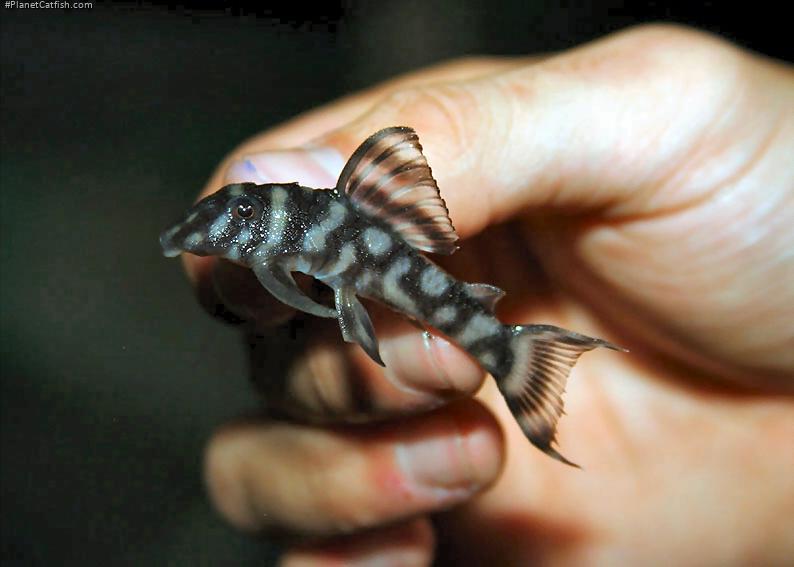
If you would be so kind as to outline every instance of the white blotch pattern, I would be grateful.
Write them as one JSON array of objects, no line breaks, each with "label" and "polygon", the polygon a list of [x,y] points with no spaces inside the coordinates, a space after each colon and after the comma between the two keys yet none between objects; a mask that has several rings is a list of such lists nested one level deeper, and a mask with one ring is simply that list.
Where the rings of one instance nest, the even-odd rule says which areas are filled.
[{"label": "white blotch pattern", "polygon": [[343,246],[336,261],[332,263],[329,267],[318,274],[314,276],[322,281],[333,278],[345,272],[356,261],[355,246],[351,241]]},{"label": "white blotch pattern", "polygon": [[435,297],[439,296],[447,290],[450,284],[449,279],[442,271],[433,266],[429,266],[421,273],[420,282],[421,290],[427,295]]},{"label": "white blotch pattern", "polygon": [[480,362],[487,368],[493,368],[496,364],[496,358],[494,354],[490,352],[487,352],[479,357]]},{"label": "white blotch pattern", "polygon": [[313,267],[311,262],[302,256],[298,256],[291,259],[285,261],[284,266],[288,271],[294,271],[302,273],[311,275],[313,272]]},{"label": "white blotch pattern", "polygon": [[483,338],[494,335],[499,332],[501,324],[494,318],[490,316],[478,313],[473,316],[466,324],[464,330],[455,339],[464,346],[469,346],[475,342]]},{"label": "white blotch pattern", "polygon": [[516,396],[521,395],[524,389],[527,379],[530,361],[534,355],[534,345],[532,340],[528,337],[523,335],[519,335],[512,340],[511,344],[513,355],[513,360],[512,367],[504,382],[505,391],[511,395]]},{"label": "white blotch pattern", "polygon": [[444,306],[435,311],[433,315],[433,324],[438,325],[442,325],[450,323],[456,319],[457,315],[457,309],[453,306]]},{"label": "white blotch pattern", "polygon": [[389,234],[377,227],[369,227],[362,233],[362,238],[369,252],[375,256],[379,256],[387,252],[392,246],[392,239]]},{"label": "white blotch pattern", "polygon": [[384,276],[383,287],[383,291],[384,299],[405,310],[408,314],[412,314],[416,312],[416,306],[413,300],[403,290],[400,286],[399,279],[410,270],[411,262],[409,257],[401,257],[391,266]]},{"label": "white blotch pattern", "polygon": [[249,243],[251,239],[251,232],[249,226],[244,226],[240,231],[237,237],[237,245],[241,248],[239,249],[244,249]]},{"label": "white blotch pattern", "polygon": [[231,219],[231,215],[227,213],[224,213],[215,220],[210,227],[208,232],[208,236],[213,239],[218,239],[222,237],[225,231],[230,223]]},{"label": "white blotch pattern", "polygon": [[175,236],[183,227],[184,226],[183,224],[179,224],[166,231],[164,238],[165,240],[169,240]]},{"label": "white blotch pattern", "polygon": [[224,255],[228,260],[235,261],[239,260],[241,257],[239,249],[236,245],[231,245],[227,250]]},{"label": "white blotch pattern", "polygon": [[304,238],[303,247],[307,251],[321,252],[325,250],[327,236],[342,224],[347,215],[347,210],[345,206],[336,202],[332,202],[326,217],[308,230]]},{"label": "white blotch pattern", "polygon": [[199,232],[194,232],[189,235],[185,240],[185,246],[192,247],[196,246],[201,243],[203,239],[203,235]]},{"label": "white blotch pattern", "polygon": [[365,270],[359,277],[357,280],[356,285],[357,290],[362,291],[367,290],[375,278],[373,273],[369,270]]},{"label": "white blotch pattern", "polygon": [[271,192],[271,220],[266,243],[268,247],[273,247],[281,242],[287,221],[287,215],[286,206],[288,195],[286,190],[280,187],[275,187]]},{"label": "white blotch pattern", "polygon": [[342,247],[338,263],[334,267],[335,273],[341,273],[347,270],[356,260],[355,245],[351,242]]}]

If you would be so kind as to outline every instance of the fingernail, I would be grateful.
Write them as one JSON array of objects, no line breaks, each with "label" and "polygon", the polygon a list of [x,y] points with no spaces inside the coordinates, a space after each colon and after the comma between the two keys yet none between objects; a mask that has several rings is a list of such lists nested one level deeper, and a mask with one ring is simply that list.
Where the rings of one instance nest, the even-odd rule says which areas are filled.
[{"label": "fingernail", "polygon": [[483,379],[484,373],[480,366],[453,344],[428,332],[420,333],[413,332],[388,338],[382,341],[380,350],[391,378],[410,389],[425,392],[429,390],[436,393],[446,392],[469,393],[476,391]]},{"label": "fingernail", "polygon": [[500,463],[499,440],[491,429],[476,428],[465,433],[459,431],[454,435],[437,437],[400,445],[396,447],[397,460],[407,481],[419,491],[428,491],[435,500],[442,502],[458,501],[469,496],[493,480],[499,470]]},{"label": "fingernail", "polygon": [[227,183],[254,182],[258,184],[267,183],[286,183],[297,182],[305,186],[319,188],[334,187],[345,162],[343,156],[333,148],[314,147],[272,151],[246,156],[233,163],[225,173]]}]

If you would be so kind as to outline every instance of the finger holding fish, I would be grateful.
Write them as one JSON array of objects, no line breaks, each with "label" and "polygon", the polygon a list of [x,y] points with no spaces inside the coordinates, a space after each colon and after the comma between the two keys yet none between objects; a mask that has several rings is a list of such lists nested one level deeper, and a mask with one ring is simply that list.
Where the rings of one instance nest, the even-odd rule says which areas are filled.
[{"label": "finger holding fish", "polygon": [[475,400],[464,400],[431,414],[379,425],[322,427],[254,418],[229,424],[216,433],[208,447],[205,460],[205,475],[210,494],[217,507],[232,524],[243,530],[319,538],[349,533],[409,519],[422,514],[448,508],[469,498],[495,481],[503,463],[504,451],[501,429],[493,416]]},{"label": "finger holding fish", "polygon": [[[401,441],[389,449],[378,450],[379,444],[336,445],[333,431],[292,424],[263,424],[213,443],[208,452],[208,483],[219,508],[234,524],[244,528],[280,530],[326,536],[353,531],[444,508],[466,500],[495,478],[501,465],[501,444],[494,418],[485,412],[494,428],[480,427],[480,434],[470,438],[453,427],[429,440],[413,442],[405,420],[382,426],[384,432],[391,430]],[[362,363],[370,377],[384,377],[370,382],[371,398],[381,404],[364,408],[364,415],[387,415],[425,410],[447,401],[451,394],[472,393],[482,380],[482,370],[449,343],[418,331],[382,346],[380,353],[387,370],[374,369],[371,362]],[[310,367],[303,382],[311,387],[300,388],[301,378],[292,378],[294,399],[319,401],[319,410],[331,409],[350,417],[350,403],[334,408],[317,385],[328,387],[337,376],[337,393],[347,384],[352,373],[338,370],[326,376]],[[484,337],[484,329],[501,329],[492,317],[494,304],[503,292],[480,285],[465,296],[474,310],[481,300],[483,311],[474,327],[464,325],[458,332],[452,325],[445,332],[462,336],[465,343],[473,343]],[[335,460],[348,455],[352,463],[366,461],[376,470],[385,463],[383,478],[397,479],[397,483],[374,491],[380,498],[374,502],[368,495],[366,483],[336,487],[332,479],[366,478],[366,464],[333,470],[322,465],[331,455]],[[274,164],[255,164],[253,158],[241,161],[229,172],[233,181],[244,181],[247,175],[256,175],[255,183],[268,183],[267,175],[277,182],[284,178],[281,173],[268,171]],[[248,459],[264,455],[280,454],[286,456],[303,448],[310,467],[287,459],[280,476],[278,466],[251,474],[257,467]],[[304,294],[295,296],[284,279],[273,282],[267,274],[257,273],[260,282],[285,303],[305,309]],[[446,351],[469,365],[473,378],[456,387],[450,378],[451,361],[439,360],[439,351]],[[553,426],[536,438],[529,428],[530,439],[550,455],[564,461],[549,445],[553,438]],[[322,180],[322,168],[301,168],[315,178],[299,180],[316,188],[332,185]],[[433,377],[439,386],[430,394],[410,384],[411,379]],[[307,482],[323,487],[322,494],[290,490]],[[450,312],[439,324],[450,324],[458,306],[441,306]],[[418,422],[425,431],[433,425],[435,414]],[[442,275],[430,279],[443,290],[448,286]],[[230,454],[229,450],[249,441],[249,449]],[[355,513],[373,514],[363,518],[349,515],[348,501]],[[433,295],[433,285],[421,285],[424,294]],[[552,414],[543,410],[541,420],[553,420]],[[286,151],[279,156],[287,163],[292,156]],[[454,413],[455,407],[439,411],[438,415]],[[315,479],[304,479],[294,471],[302,471]],[[405,489],[405,481],[414,480],[413,488]],[[328,503],[328,492],[339,495]],[[393,503],[394,495],[409,496]],[[224,485],[238,491],[236,498]],[[332,476],[317,475],[320,469]],[[320,154],[321,167],[327,156]],[[524,341],[516,333],[514,342]],[[442,490],[432,484],[440,481]],[[534,428],[536,422],[524,422]]]},{"label": "finger holding fish", "polygon": [[[319,328],[316,323],[296,329],[297,339],[283,334],[279,341],[274,341],[271,335],[253,343],[252,358],[253,378],[270,410],[313,422],[363,422],[389,419],[400,415],[424,412],[473,393],[481,386],[485,373],[474,360],[449,341],[421,330],[383,310],[372,310],[376,312],[375,324],[380,340],[380,350],[385,367],[381,367],[356,345],[340,345],[338,329],[330,321]],[[281,373],[272,366],[279,349],[289,348],[300,345],[292,356],[283,362]]]},{"label": "finger holding fish", "polygon": [[[265,132],[259,133],[241,144],[230,153],[216,169],[206,184],[201,196],[206,196],[224,184],[235,180],[229,176],[230,168],[246,157],[276,150],[279,155],[290,155],[283,152],[306,145],[317,137],[319,133],[332,131],[360,117],[385,98],[401,90],[435,84],[445,81],[463,81],[532,64],[544,58],[540,56],[502,57],[470,56],[438,64],[402,75],[346,97],[306,112]],[[216,258],[182,255],[182,261],[186,272],[194,285],[200,286],[216,264]],[[341,171],[341,157],[326,153],[331,159],[338,162]],[[290,175],[303,175],[302,168]],[[306,153],[299,151],[293,155],[300,156]],[[321,156],[324,152],[311,152]]]},{"label": "finger holding fish", "polygon": [[[214,264],[215,311],[229,310],[253,324],[256,329],[248,333],[248,342],[251,347],[251,375],[270,411],[312,421],[363,421],[386,418],[395,415],[425,411],[462,396],[472,394],[479,388],[485,375],[482,369],[470,356],[449,340],[409,323],[400,315],[371,302],[365,306],[372,314],[385,368],[376,364],[356,345],[345,344],[340,339],[337,321],[298,314],[298,320],[287,327],[277,328],[276,324],[296,316],[295,310],[273,299],[250,270],[222,260]],[[324,177],[317,168],[305,168],[295,173],[302,182],[323,185],[331,178],[330,174]],[[302,292],[320,304],[329,302],[305,277],[300,281]],[[253,179],[244,171],[228,174],[231,181]],[[258,173],[256,181],[265,182],[273,180]],[[273,171],[273,176],[290,175]]]},{"label": "finger holding fish", "polygon": [[[365,305],[371,313],[385,367],[378,365],[357,345],[342,343],[336,321],[305,316],[288,309],[294,318],[288,325],[249,331],[246,342],[249,346],[251,378],[271,412],[313,422],[361,422],[388,419],[402,414],[426,411],[477,391],[485,377],[483,369],[463,350],[431,328],[429,333],[403,317],[372,301]],[[502,226],[488,231],[487,238],[469,242],[457,253],[443,261],[450,271],[474,279],[484,279],[485,272],[491,273],[494,282],[507,289],[523,289],[521,294],[512,294],[504,299],[501,311],[514,320],[553,320],[559,318],[554,312],[527,312],[527,306],[533,302],[549,305],[549,289],[535,263],[531,261],[515,266],[508,260],[515,251],[516,234],[512,227]],[[248,281],[244,285],[237,281],[227,281],[227,294],[234,304],[244,304],[249,313],[258,304],[263,310],[250,316],[260,321],[272,315],[270,297],[249,270],[229,264],[228,277]],[[328,301],[331,296],[330,290],[325,297],[313,296],[319,301]],[[317,291],[305,286],[306,293],[313,294]]]},{"label": "finger holding fish", "polygon": [[[161,243],[166,257],[186,252],[201,256],[217,256],[251,268],[262,286],[281,302],[307,314],[338,320],[344,342],[358,344],[377,365],[385,366],[370,315],[358,297],[371,299],[422,325],[432,325],[456,343],[494,377],[510,409],[531,443],[548,455],[567,464],[572,464],[555,449],[557,423],[563,411],[562,395],[570,372],[581,354],[599,347],[622,350],[609,342],[547,324],[506,325],[496,318],[496,304],[506,293],[492,284],[465,282],[448,273],[421,253],[449,255],[457,250],[458,237],[414,129],[403,126],[389,126],[371,135],[352,153],[333,188],[309,187],[296,182],[276,183],[237,182],[225,186],[190,208],[181,220],[161,234]],[[334,307],[325,306],[307,295],[294,280],[293,271],[312,276],[334,291]],[[240,163],[244,174],[264,180],[274,173],[245,161]],[[307,173],[313,184],[322,184],[331,170],[321,167]]]},{"label": "finger holding fish", "polygon": [[[572,552],[591,561],[601,544],[610,539],[620,558],[637,543],[651,545],[650,549],[678,549],[682,556],[697,557],[700,550],[708,548],[719,555],[721,546],[702,546],[709,533],[732,533],[732,520],[723,513],[726,503],[745,517],[748,529],[740,530],[742,537],[753,532],[750,526],[759,526],[763,536],[755,535],[755,544],[747,549],[757,554],[759,540],[765,544],[770,541],[768,526],[785,526],[785,521],[772,519],[746,497],[746,481],[738,490],[734,468],[752,463],[755,467],[748,481],[774,495],[768,501],[780,504],[779,494],[788,493],[772,470],[789,470],[774,460],[785,454],[774,441],[764,446],[764,441],[775,437],[766,425],[755,427],[742,419],[757,401],[731,396],[732,401],[687,389],[676,390],[678,382],[687,385],[692,381],[688,375],[675,382],[669,379],[676,373],[671,370],[656,375],[631,366],[634,376],[611,372],[625,360],[635,357],[619,357],[613,366],[601,368],[601,372],[588,372],[589,358],[578,371],[570,398],[576,404],[576,389],[587,384],[587,405],[574,405],[571,417],[563,421],[580,444],[571,447],[572,434],[563,434],[563,443],[588,469],[585,474],[565,469],[528,446],[504,407],[491,406],[492,410],[503,418],[510,445],[511,461],[499,485],[454,513],[472,524],[459,534],[460,546],[467,553],[466,558],[477,558],[470,552],[480,546],[484,560],[492,562],[502,552],[516,564],[559,557]],[[653,78],[671,76],[655,46],[674,40],[694,60],[706,53],[712,71],[715,50],[713,42],[705,43],[689,34],[658,30],[633,34],[640,42],[641,48],[627,40],[632,32],[620,39],[580,50],[580,59],[575,55],[560,59],[539,72],[513,73],[503,81],[495,76],[499,88],[479,90],[458,84],[451,88],[416,90],[391,97],[374,112],[346,127],[353,114],[338,120],[334,105],[325,109],[299,124],[262,136],[259,151],[303,143],[318,135],[346,155],[366,135],[387,123],[416,124],[430,150],[429,156],[437,172],[461,236],[469,236],[490,222],[501,220],[529,207],[548,207],[552,212],[587,211],[608,215],[613,221],[623,216],[646,222],[645,216],[637,213],[679,209],[680,201],[655,199],[662,196],[677,197],[681,192],[655,193],[646,189],[654,187],[656,180],[665,179],[665,163],[677,168],[682,160],[665,154],[662,166],[636,150],[644,148],[640,142],[648,138],[655,139],[653,125],[643,120],[656,115],[663,132],[670,132],[670,126],[697,125],[697,121],[676,118],[687,115],[677,103],[671,120],[664,119],[666,106],[657,109],[658,98],[641,96],[641,92],[654,85]],[[325,476],[329,463],[347,459],[362,459],[370,463],[357,470],[330,467],[346,478],[369,485],[371,478],[354,476],[368,470],[376,470],[378,463],[389,463],[388,452],[375,449],[384,445],[365,443],[337,444],[339,434],[349,441],[343,432],[389,431],[397,437],[410,434],[413,430],[408,424],[419,423],[415,417],[407,420],[396,419],[389,424],[324,428],[286,423],[281,424],[283,436],[269,437],[280,441],[258,443],[256,435],[247,437],[252,443],[242,443],[246,435],[220,435],[214,442],[209,455],[208,480],[218,507],[230,518],[249,517],[251,502],[262,503],[254,509],[278,510],[282,519],[265,525],[258,523],[248,524],[249,529],[276,529],[284,524],[284,510],[300,505],[304,514],[306,509],[302,494],[279,494],[256,488],[257,482],[272,480],[265,471],[252,465],[254,454],[276,469],[283,458],[289,463],[277,475],[302,487],[316,482],[314,492],[321,492],[317,485],[333,488],[340,486],[343,495],[350,487]],[[682,319],[676,316],[676,305],[664,305],[652,287],[637,285],[633,275],[646,274],[656,277],[665,272],[659,264],[643,271],[634,269],[646,259],[663,258],[647,247],[654,242],[667,243],[670,238],[641,239],[641,256],[609,253],[590,258],[591,262],[566,262],[561,279],[579,278],[577,271],[585,267],[617,265],[630,268],[630,273],[619,272],[628,284],[617,288],[606,288],[610,293],[604,294],[604,286],[593,285],[594,303],[608,307],[621,307],[621,289],[630,289],[635,300],[630,305],[636,312],[637,294],[659,308],[651,323],[663,330],[669,330],[669,326],[659,325],[660,321]],[[305,398],[295,397],[289,401],[318,399],[318,394],[311,388],[328,387],[328,376],[341,382],[331,388],[345,387],[360,368],[364,375],[363,384],[385,379],[382,369],[356,345],[343,345],[339,337],[339,328],[329,325],[329,342],[319,341],[306,347],[302,360],[331,353],[336,361],[347,366],[329,370],[324,379],[305,380]],[[520,136],[505,144],[504,122],[492,122],[498,115],[483,111],[471,121],[475,124],[485,122],[488,127],[485,131],[473,130],[464,118],[473,115],[470,105],[455,105],[456,101],[471,102],[473,93],[490,91],[500,94],[507,91],[520,97],[522,102],[508,107],[529,109],[529,120],[510,120],[507,132]],[[677,335],[697,338],[689,346],[715,354],[723,351],[713,346],[723,344],[720,331],[731,327],[724,323],[724,312],[707,301],[695,309],[687,307],[686,321],[719,321],[718,333],[705,333],[692,327]],[[391,398],[382,394],[370,408],[342,404],[331,412],[319,402],[314,402],[319,414],[331,414],[334,420],[388,413],[384,408],[402,407],[411,413],[418,408],[432,407],[408,397],[404,398],[405,406],[390,405]],[[406,357],[398,355],[390,362],[386,340],[391,323],[384,326],[374,315],[374,323],[380,343],[380,354],[389,367],[400,366]],[[507,301],[531,301],[517,293],[531,278],[512,286],[492,279],[490,267],[485,272],[488,277],[470,276],[466,280],[496,283],[510,292]],[[671,57],[675,69],[695,69],[698,84],[731,84],[727,81],[700,81],[707,76],[698,65],[681,65],[681,57]],[[581,541],[557,537],[557,528],[592,527],[592,543],[587,540],[588,529],[572,531],[586,535]],[[699,259],[694,254],[687,265],[677,246],[666,246],[674,252],[673,271],[681,274],[691,271],[677,268],[695,265]],[[613,74],[615,61],[635,64],[632,72],[616,74],[624,84],[605,83],[602,78]],[[766,328],[773,328],[784,312],[780,309],[756,310],[757,302],[748,302],[748,309],[771,314],[765,317]],[[710,503],[702,483],[681,483],[682,479],[694,473],[693,478],[712,478],[714,502]],[[394,507],[391,514],[384,514],[375,523],[408,516],[425,513],[414,508],[407,510]],[[720,103],[702,106],[688,96],[688,107],[708,117],[711,109],[721,109]],[[566,318],[529,316],[525,313],[514,321],[553,321],[561,325]],[[259,421],[252,428],[263,434],[272,434],[272,421]],[[634,116],[634,120],[617,121],[605,128],[602,118],[608,123],[616,107],[620,116]],[[744,274],[758,272],[751,270],[741,270],[728,279],[723,273],[721,283],[741,281]],[[680,508],[682,489],[689,486],[697,489],[684,499],[694,506]],[[426,414],[429,420],[453,410],[457,404],[452,404]],[[748,120],[738,120],[756,129],[757,109],[769,105],[756,105]],[[621,49],[603,50],[610,45],[629,49],[632,58],[613,57]],[[193,270],[203,263],[212,264],[216,260],[200,259],[186,255]],[[313,318],[312,332],[335,321]],[[655,101],[649,111],[624,102]],[[511,517],[510,525],[522,525],[522,531],[504,530],[504,517]],[[309,551],[298,559],[323,558],[323,547],[318,547],[315,556]],[[231,450],[239,439],[242,450],[238,455],[224,453],[224,447]],[[703,529],[684,534],[677,527],[690,524]],[[571,236],[582,233],[568,231],[563,234],[572,246],[580,244]],[[291,459],[292,453],[305,447],[306,459]],[[306,471],[316,467],[325,469],[308,481]],[[687,287],[686,297],[701,298],[696,288]],[[386,531],[360,533],[361,542]],[[734,553],[742,548],[738,538],[729,538]],[[716,62],[734,61],[734,56],[721,50],[722,56]],[[595,96],[604,84],[610,87],[605,99]],[[450,505],[436,502],[421,510],[430,511]],[[316,145],[302,149],[304,156],[317,154]],[[766,271],[763,279],[775,282],[783,280]],[[254,153],[241,150],[229,163]],[[699,514],[697,522],[686,524],[693,511]],[[321,501],[314,503],[324,517],[328,517]],[[725,120],[735,139],[736,123]],[[512,258],[524,260],[523,250],[516,250]],[[223,184],[216,178],[207,194]],[[475,156],[464,150],[475,147],[474,140],[479,146]],[[484,153],[490,157],[477,163],[473,158]],[[587,329],[587,324],[568,324],[570,328]],[[458,278],[465,275],[464,270],[450,269]],[[618,134],[615,139],[602,137],[606,131]],[[551,246],[542,250],[547,255],[558,252]],[[340,126],[342,130],[330,135],[322,133]],[[786,294],[766,294],[773,299],[785,298]],[[514,518],[527,520],[526,526],[512,522]],[[388,488],[377,484],[385,493],[393,490],[397,483]],[[419,339],[423,334],[411,329],[405,329]],[[683,187],[702,187],[702,184],[682,183]],[[686,143],[673,145],[688,153]],[[367,499],[360,499],[357,504],[364,506],[371,504]],[[299,525],[293,530],[317,532]],[[762,420],[768,421],[772,413],[763,412]],[[649,532],[642,527],[648,525],[659,527]],[[332,509],[343,510],[345,505],[337,503]],[[721,434],[721,443],[715,443],[717,430]],[[639,84],[642,88],[632,93],[630,88]],[[491,259],[490,250],[486,250],[485,262]],[[697,127],[692,127],[694,135],[703,132]],[[314,370],[303,376],[322,375]],[[373,388],[364,392],[389,392]],[[539,301],[536,296],[529,294],[533,303]],[[755,328],[744,322],[740,328]],[[713,223],[704,227],[715,232]],[[612,352],[600,356],[613,358]],[[485,107],[475,104],[474,111]],[[687,130],[679,138],[686,140]],[[699,270],[702,275],[713,270]],[[299,443],[299,439],[316,442]],[[656,496],[649,501],[644,495]],[[778,557],[791,557],[790,552]],[[600,110],[593,117],[592,109]],[[737,314],[748,310],[735,309]],[[726,224],[720,220],[718,228]],[[616,130],[616,124],[625,126]],[[752,266],[763,265],[753,261]],[[699,317],[690,317],[696,311]],[[336,533],[333,527],[327,533]],[[544,554],[544,545],[550,553]],[[693,51],[690,47],[702,47]]]}]

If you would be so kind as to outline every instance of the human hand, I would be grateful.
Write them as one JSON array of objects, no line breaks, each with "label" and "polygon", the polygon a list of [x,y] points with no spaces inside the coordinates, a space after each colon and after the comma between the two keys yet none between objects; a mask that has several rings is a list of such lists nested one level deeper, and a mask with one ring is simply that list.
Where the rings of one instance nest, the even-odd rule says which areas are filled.
[{"label": "human hand", "polygon": [[[435,526],[444,532],[444,556],[504,564],[535,562],[612,562],[664,557],[672,562],[773,562],[792,555],[790,510],[794,509],[793,452],[794,326],[794,196],[794,80],[791,70],[694,31],[654,27],[631,31],[543,60],[470,60],[430,69],[323,107],[248,142],[230,156],[209,183],[206,194],[231,181],[299,181],[307,186],[332,186],[345,158],[369,133],[396,123],[416,128],[459,234],[465,240],[459,253],[440,263],[461,280],[494,283],[509,292],[498,312],[504,322],[552,323],[629,346],[633,354],[589,353],[572,372],[559,443],[586,471],[569,470],[536,450],[523,437],[489,381],[474,400],[461,398],[479,389],[483,373],[465,354],[441,338],[426,342],[420,332],[387,312],[374,319],[387,369],[374,365],[359,348],[343,344],[336,328],[314,318],[306,351],[269,379],[284,385],[270,392],[269,406],[336,424],[325,426],[252,419],[222,428],[207,449],[207,481],[216,506],[237,527],[327,538],[288,551],[287,562],[377,556],[411,564],[430,561],[433,536],[427,515],[444,509]],[[205,290],[215,269],[220,294],[231,309],[261,322],[289,316],[237,268],[186,255],[188,274]],[[377,425],[340,424],[379,419]]]}]

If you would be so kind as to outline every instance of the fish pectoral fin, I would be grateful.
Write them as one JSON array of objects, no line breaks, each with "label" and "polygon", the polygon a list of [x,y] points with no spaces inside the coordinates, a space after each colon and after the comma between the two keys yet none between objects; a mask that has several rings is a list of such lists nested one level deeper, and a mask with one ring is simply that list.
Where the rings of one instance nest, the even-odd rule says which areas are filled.
[{"label": "fish pectoral fin", "polygon": [[335,290],[335,298],[341,332],[345,341],[359,344],[370,357],[381,366],[385,366],[380,356],[378,343],[371,320],[366,310],[357,297],[354,289],[349,287],[342,287]]},{"label": "fish pectoral fin", "polygon": [[337,318],[337,313],[334,309],[319,304],[304,294],[295,282],[290,272],[276,260],[272,260],[253,265],[252,269],[259,281],[276,299],[289,306],[301,311],[324,318]]}]

